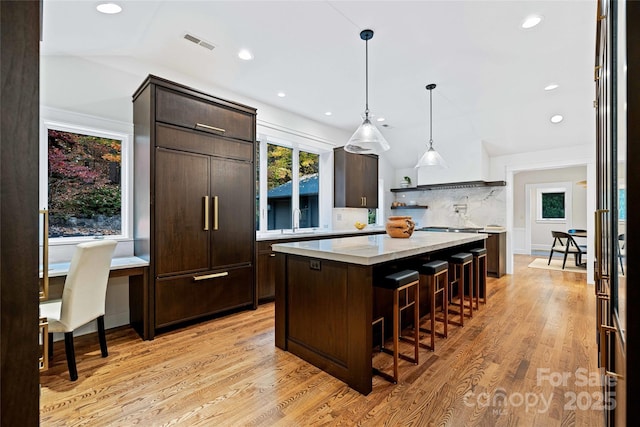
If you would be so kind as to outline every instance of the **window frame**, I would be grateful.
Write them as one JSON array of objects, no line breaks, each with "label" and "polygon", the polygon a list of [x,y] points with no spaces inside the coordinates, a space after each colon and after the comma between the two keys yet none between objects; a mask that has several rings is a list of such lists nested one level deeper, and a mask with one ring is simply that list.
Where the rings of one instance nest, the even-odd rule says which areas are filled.
[{"label": "window frame", "polygon": [[[547,187],[545,188],[538,188],[536,196],[536,221],[543,223],[566,223],[572,216],[571,208],[572,202],[572,195],[569,187]],[[544,218],[543,215],[542,203],[543,195],[549,193],[564,193],[564,218]]]},{"label": "window frame", "polygon": [[115,235],[57,237],[49,239],[49,246],[66,245],[72,245],[97,239],[104,239],[120,241],[130,240],[133,233],[133,125],[86,115],[60,110],[43,108],[41,115],[41,123],[39,147],[40,151],[39,160],[39,204],[41,209],[48,209],[48,133],[50,129],[55,130],[119,140],[121,141],[121,175],[120,179],[121,191],[121,233]]},{"label": "window frame", "polygon": [[326,173],[322,158],[323,151],[309,145],[295,143],[263,134],[259,134],[257,138],[257,142],[260,146],[260,167],[258,179],[259,181],[259,219],[257,230],[260,233],[280,233],[284,230],[291,230],[289,229],[268,229],[268,200],[267,177],[268,167],[267,144],[276,145],[292,149],[292,193],[291,206],[292,212],[296,209],[300,209],[299,202],[300,202],[299,191],[300,178],[299,173],[299,155],[300,151],[319,155],[319,196],[318,227],[302,228],[295,228],[300,232],[315,230],[321,228],[324,216],[321,207],[324,199],[323,184],[321,177]]}]

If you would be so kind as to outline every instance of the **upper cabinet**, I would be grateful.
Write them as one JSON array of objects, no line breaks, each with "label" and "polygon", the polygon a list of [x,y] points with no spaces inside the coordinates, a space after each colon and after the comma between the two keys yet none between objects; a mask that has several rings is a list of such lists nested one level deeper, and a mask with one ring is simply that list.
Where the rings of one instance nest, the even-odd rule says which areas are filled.
[{"label": "upper cabinet", "polygon": [[374,155],[363,155],[346,152],[343,147],[334,148],[334,207],[363,208],[378,208],[378,156]]}]

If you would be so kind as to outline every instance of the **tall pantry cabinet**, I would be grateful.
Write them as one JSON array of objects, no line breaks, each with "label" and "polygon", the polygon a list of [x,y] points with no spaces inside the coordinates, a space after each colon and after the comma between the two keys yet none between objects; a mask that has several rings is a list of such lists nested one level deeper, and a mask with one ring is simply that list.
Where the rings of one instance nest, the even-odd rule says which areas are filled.
[{"label": "tall pantry cabinet", "polygon": [[135,145],[134,192],[134,254],[150,261],[148,287],[130,288],[131,325],[146,339],[153,339],[158,329],[237,308],[256,306],[254,279],[255,200],[254,148],[256,132],[256,109],[214,97],[194,89],[150,75],[133,96]]}]

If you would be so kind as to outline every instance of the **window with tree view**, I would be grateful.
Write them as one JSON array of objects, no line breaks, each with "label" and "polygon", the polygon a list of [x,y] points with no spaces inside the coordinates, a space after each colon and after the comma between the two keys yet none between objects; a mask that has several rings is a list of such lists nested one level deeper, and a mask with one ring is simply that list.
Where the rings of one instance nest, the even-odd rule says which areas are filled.
[{"label": "window with tree view", "polygon": [[[257,161],[257,175],[266,181],[266,186],[258,183],[257,207],[259,212],[267,212],[263,216],[259,215],[259,228],[263,230],[271,230],[318,227],[320,222],[319,195],[319,155],[298,149],[271,143],[262,143],[260,148],[267,153],[262,153],[262,157],[257,153],[256,158],[261,158],[266,161],[266,171],[260,171],[264,167]],[[260,203],[264,203],[261,210]]]},{"label": "window with tree view", "polygon": [[50,222],[49,237],[80,237],[122,234],[121,174],[122,140],[59,130],[49,128],[47,132],[48,166],[48,203]]},{"label": "window with tree view", "polygon": [[565,219],[565,192],[542,192],[541,197],[542,219]]}]

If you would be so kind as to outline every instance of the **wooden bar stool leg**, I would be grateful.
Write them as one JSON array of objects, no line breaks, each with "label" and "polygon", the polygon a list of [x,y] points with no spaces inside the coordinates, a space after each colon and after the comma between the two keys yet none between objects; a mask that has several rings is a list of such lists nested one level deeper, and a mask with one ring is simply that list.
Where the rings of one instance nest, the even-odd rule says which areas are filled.
[{"label": "wooden bar stool leg", "polygon": [[436,286],[437,276],[429,276],[429,292],[431,303],[430,311],[431,333],[431,349],[434,350],[435,348],[435,309],[436,305],[435,302],[435,290]]},{"label": "wooden bar stool leg", "polygon": [[480,258],[478,257],[474,257],[474,263],[473,261],[474,271],[474,281],[475,303],[475,309],[479,311],[479,299],[480,291],[479,287],[480,277]]},{"label": "wooden bar stool leg", "polygon": [[414,357],[416,366],[419,362],[419,326],[420,322],[419,309],[419,283],[417,283],[413,286],[414,290]]},{"label": "wooden bar stool leg", "polygon": [[449,280],[448,271],[445,271],[444,275],[443,294],[443,300],[444,322],[444,334],[445,338],[448,337],[448,299],[449,295],[448,294],[448,282]]},{"label": "wooden bar stool leg", "polygon": [[474,300],[474,281],[473,266],[473,262],[469,261],[462,269],[468,271],[468,280],[467,280],[469,288],[469,317],[472,318],[473,314],[474,306],[473,308]]},{"label": "wooden bar stool leg", "polygon": [[394,289],[393,314],[393,379],[394,383],[398,383],[398,371],[399,349],[399,291]]}]

